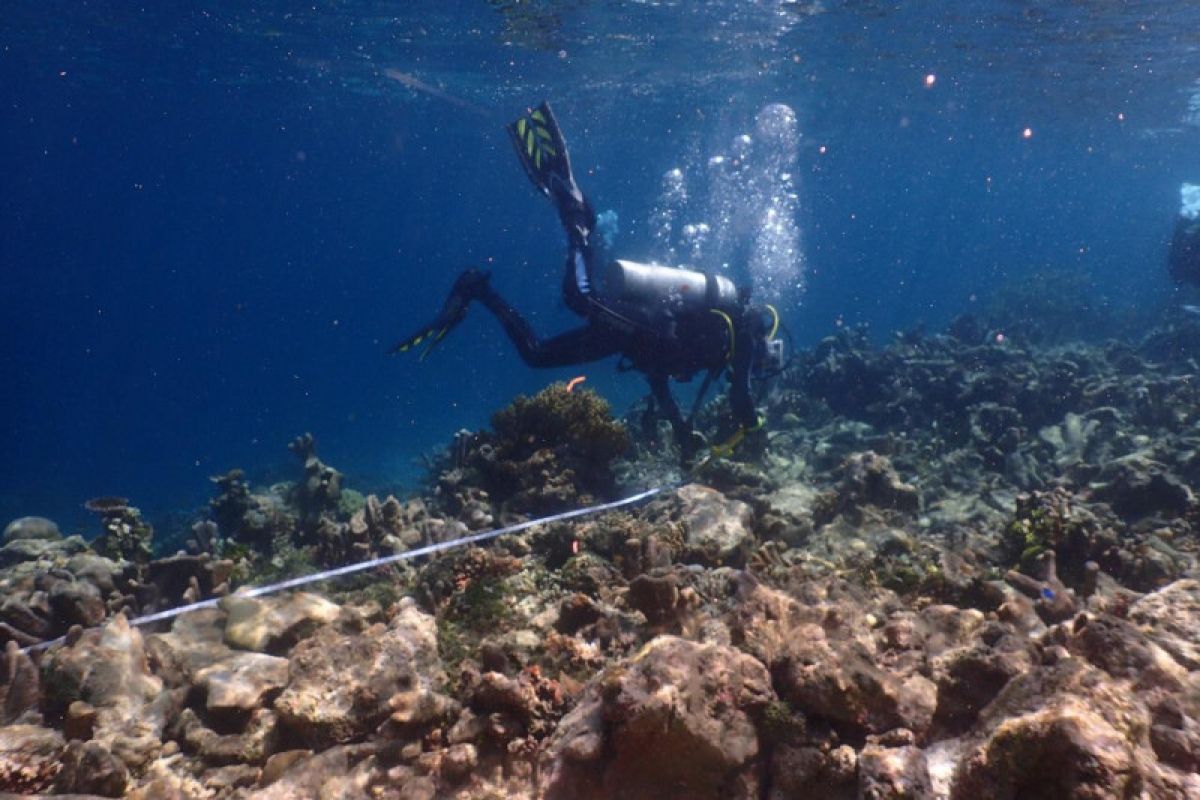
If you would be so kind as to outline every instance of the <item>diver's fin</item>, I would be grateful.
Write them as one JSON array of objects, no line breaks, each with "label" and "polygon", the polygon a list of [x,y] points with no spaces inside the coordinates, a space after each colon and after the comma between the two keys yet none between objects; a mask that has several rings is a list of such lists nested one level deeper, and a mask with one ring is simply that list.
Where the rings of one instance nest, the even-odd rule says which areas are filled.
[{"label": "diver's fin", "polygon": [[412,335],[395,345],[389,350],[389,354],[403,353],[424,345],[419,360],[423,361],[446,336],[453,329],[464,319],[471,301],[478,298],[487,288],[491,273],[471,268],[460,275],[436,318]]},{"label": "diver's fin", "polygon": [[464,314],[457,319],[444,320],[440,317],[432,323],[422,328],[414,334],[394,346],[389,350],[389,354],[403,353],[424,345],[418,360],[423,361],[430,353],[461,320],[465,313],[464,309]]},{"label": "diver's fin", "polygon": [[455,327],[465,318],[470,299],[452,291],[441,311],[434,320],[388,350],[390,354],[403,353],[424,345],[419,360],[423,361],[444,338]]},{"label": "diver's fin", "polygon": [[568,199],[581,204],[584,197],[574,181],[566,144],[548,103],[544,101],[538,107],[527,110],[525,114],[507,127],[519,159],[531,181],[537,189],[560,205]]}]

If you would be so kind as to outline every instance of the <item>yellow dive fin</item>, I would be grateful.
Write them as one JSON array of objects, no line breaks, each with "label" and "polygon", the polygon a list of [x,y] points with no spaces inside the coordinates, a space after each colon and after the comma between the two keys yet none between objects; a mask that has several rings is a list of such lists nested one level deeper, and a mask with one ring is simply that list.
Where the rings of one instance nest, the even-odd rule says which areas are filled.
[{"label": "yellow dive fin", "polygon": [[456,323],[440,327],[435,326],[427,327],[410,337],[397,344],[390,349],[389,353],[405,353],[424,344],[425,346],[419,357],[419,361],[423,361],[431,352],[445,337]]},{"label": "yellow dive fin", "polygon": [[537,189],[548,196],[554,197],[557,192],[574,192],[575,186],[565,142],[549,105],[544,102],[537,107],[530,109],[514,122],[506,126],[521,164]]}]

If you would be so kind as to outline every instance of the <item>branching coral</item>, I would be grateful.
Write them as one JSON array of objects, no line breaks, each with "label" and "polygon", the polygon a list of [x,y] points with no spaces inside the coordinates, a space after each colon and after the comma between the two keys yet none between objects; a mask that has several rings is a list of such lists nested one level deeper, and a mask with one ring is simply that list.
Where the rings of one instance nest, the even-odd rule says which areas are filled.
[{"label": "branching coral", "polygon": [[301,518],[306,524],[314,524],[324,514],[334,515],[338,512],[342,493],[342,474],[320,460],[315,453],[315,441],[311,433],[305,433],[290,444],[289,449],[302,462],[305,474],[303,480],[295,486],[290,499],[300,512]]},{"label": "branching coral", "polygon": [[1085,580],[1087,563],[1094,560],[1107,572],[1123,579],[1135,579],[1135,574],[1141,571],[1140,560],[1132,550],[1134,542],[1123,540],[1123,525],[1102,508],[1090,509],[1076,501],[1064,488],[1018,495],[1016,512],[1004,531],[1002,539],[1003,562],[1031,575],[1038,575],[1046,562],[1046,554],[1053,553],[1058,575],[1068,586],[1081,587]]},{"label": "branching coral", "polygon": [[209,503],[212,515],[217,523],[222,541],[223,555],[236,559],[249,555],[253,552],[269,553],[276,541],[290,540],[297,523],[280,498],[270,495],[252,494],[243,470],[235,469],[210,479],[221,493]]},{"label": "branching coral", "polygon": [[245,515],[256,507],[250,492],[249,485],[245,479],[245,472],[240,469],[233,469],[224,474],[213,476],[209,480],[219,489],[219,495],[208,503],[222,534],[227,537],[236,535],[241,528]]},{"label": "branching coral", "polygon": [[153,527],[142,519],[139,509],[130,506],[125,498],[103,497],[88,500],[84,507],[100,515],[103,533],[95,544],[97,551],[113,559],[134,561],[140,563],[148,562],[152,555]]}]

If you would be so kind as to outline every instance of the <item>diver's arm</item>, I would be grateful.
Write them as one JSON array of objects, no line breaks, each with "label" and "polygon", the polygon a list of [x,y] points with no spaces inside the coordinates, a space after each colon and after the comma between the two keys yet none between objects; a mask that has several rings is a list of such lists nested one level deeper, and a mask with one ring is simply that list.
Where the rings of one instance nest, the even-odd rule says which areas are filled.
[{"label": "diver's arm", "polygon": [[[731,376],[729,397],[734,419],[738,426],[736,431],[725,441],[713,446],[711,452],[713,456],[730,457],[734,452],[746,439],[748,435],[761,429],[764,420],[758,416],[754,404],[750,384],[750,375],[753,358],[753,353],[749,352],[739,358],[736,352]],[[752,347],[742,347],[742,351],[752,351]]]},{"label": "diver's arm", "polygon": [[761,313],[753,309],[745,309],[737,325],[736,344],[732,365],[729,398],[734,420],[742,430],[750,430],[758,427],[759,419],[753,398],[751,384],[751,374],[755,358],[762,355],[757,351],[762,347],[766,330]]},{"label": "diver's arm", "polygon": [[[740,357],[742,353],[736,353],[730,382],[729,399],[734,419],[740,427],[748,429],[756,426],[758,422],[757,412],[753,400],[750,382],[750,362],[749,353],[744,359]],[[745,350],[752,349],[746,346]]]}]

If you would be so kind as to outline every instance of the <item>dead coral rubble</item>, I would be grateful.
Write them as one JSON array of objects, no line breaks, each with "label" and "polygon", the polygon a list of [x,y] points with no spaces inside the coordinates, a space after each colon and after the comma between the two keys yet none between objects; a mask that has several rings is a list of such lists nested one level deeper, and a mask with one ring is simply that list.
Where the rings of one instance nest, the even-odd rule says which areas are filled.
[{"label": "dead coral rubble", "polygon": [[[239,472],[220,477],[210,525],[194,532],[195,553],[145,564],[101,558],[45,521],[11,524],[0,552],[0,630],[8,644],[0,668],[0,791],[194,798],[705,798],[856,800],[1058,798],[1081,800],[1200,797],[1200,581],[1197,565],[1200,394],[1189,362],[1164,356],[1174,342],[1200,340],[1200,326],[1155,332],[1143,344],[1039,345],[995,339],[987,325],[960,320],[946,336],[907,333],[879,351],[848,331],[807,352],[766,401],[771,433],[751,462],[715,461],[693,481],[619,513],[539,526],[482,546],[459,549],[328,597],[304,593],[258,598],[237,595],[154,630],[131,629],[121,612],[231,588],[233,563],[337,562],[443,540],[511,518],[605,498],[675,470],[613,420],[596,396],[555,386],[496,415],[492,431],[459,435],[427,498],[353,497],[300,439],[306,470],[298,483],[253,489]],[[17,645],[63,632],[67,641],[31,658]]]}]

